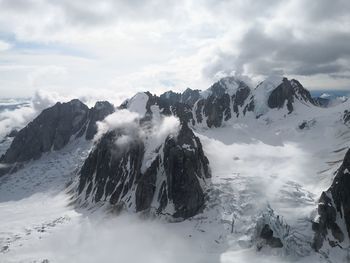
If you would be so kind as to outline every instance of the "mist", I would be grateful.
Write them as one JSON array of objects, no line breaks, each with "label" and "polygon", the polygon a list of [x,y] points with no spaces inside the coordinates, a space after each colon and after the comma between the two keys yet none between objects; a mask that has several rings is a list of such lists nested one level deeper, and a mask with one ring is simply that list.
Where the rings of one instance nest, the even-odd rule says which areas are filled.
[{"label": "mist", "polygon": [[[218,255],[211,255],[202,251],[200,244],[200,240],[194,240],[190,237],[173,228],[169,228],[165,222],[140,219],[136,216],[124,214],[117,217],[109,218],[94,214],[93,218],[84,217],[77,219],[80,221],[61,227],[51,233],[45,238],[45,242],[35,241],[21,251],[21,255],[18,255],[22,262],[37,259],[43,260],[48,259],[53,262],[70,262],[85,263],[89,262],[93,263],[98,262],[127,262],[134,263],[138,262],[149,263],[170,263],[185,262],[202,263],[206,262],[215,263]],[[12,260],[16,261],[16,255]]]}]

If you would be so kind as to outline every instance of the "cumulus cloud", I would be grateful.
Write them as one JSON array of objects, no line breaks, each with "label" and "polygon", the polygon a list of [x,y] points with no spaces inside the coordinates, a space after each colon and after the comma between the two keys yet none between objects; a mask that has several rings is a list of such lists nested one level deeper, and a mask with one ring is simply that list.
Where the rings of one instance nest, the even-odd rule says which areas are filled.
[{"label": "cumulus cloud", "polygon": [[94,139],[97,140],[104,134],[109,131],[120,129],[125,133],[116,141],[117,145],[122,145],[126,144],[132,140],[130,139],[134,137],[138,134],[140,114],[124,109],[117,111],[114,113],[107,116],[104,120],[97,123],[98,127],[98,131]]},{"label": "cumulus cloud", "polygon": [[148,166],[153,159],[158,149],[168,136],[176,136],[180,128],[180,122],[178,118],[174,116],[161,116],[154,113],[151,121],[143,122],[141,120],[142,116],[135,112],[124,109],[122,109],[108,116],[102,121],[98,123],[98,132],[94,139],[95,141],[100,139],[102,135],[109,131],[118,130],[118,135],[114,143],[121,149],[126,149],[131,143],[141,140],[145,145],[145,149],[144,160],[142,168],[143,169]]},{"label": "cumulus cloud", "polygon": [[2,138],[8,134],[14,129],[18,129],[21,128],[27,124],[35,115],[35,110],[28,104],[21,106],[12,110],[6,110],[0,111],[0,138]]}]

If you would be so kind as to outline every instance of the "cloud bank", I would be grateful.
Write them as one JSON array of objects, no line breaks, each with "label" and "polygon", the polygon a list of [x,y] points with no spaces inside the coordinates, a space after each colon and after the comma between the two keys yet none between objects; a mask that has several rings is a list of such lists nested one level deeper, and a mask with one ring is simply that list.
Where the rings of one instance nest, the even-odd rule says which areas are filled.
[{"label": "cloud bank", "polygon": [[312,3],[306,0],[273,0],[255,1],[251,0],[215,1],[211,0],[167,1],[152,0],[140,1],[115,1],[109,0],[97,1],[59,1],[37,0],[24,1],[18,0],[0,0],[0,47],[3,63],[0,63],[0,88],[2,96],[30,96],[38,89],[47,89],[68,93],[78,88],[88,91],[95,90],[101,94],[106,90],[131,93],[148,90],[157,94],[168,89],[183,90],[187,87],[202,89],[206,88],[219,76],[233,72],[248,75],[258,81],[271,73],[280,73],[300,79],[307,88],[349,88],[350,80],[350,50],[348,46],[350,38],[350,5],[348,0],[322,0]]}]

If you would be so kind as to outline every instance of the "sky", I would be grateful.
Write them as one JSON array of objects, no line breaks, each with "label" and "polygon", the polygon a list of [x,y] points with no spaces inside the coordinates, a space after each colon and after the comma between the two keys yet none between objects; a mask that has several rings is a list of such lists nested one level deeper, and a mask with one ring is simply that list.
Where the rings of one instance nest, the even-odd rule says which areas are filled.
[{"label": "sky", "polygon": [[320,0],[316,1],[300,0],[266,0],[262,1],[248,0],[130,0],[126,1],[114,0],[0,0],[0,97],[31,97],[38,89],[65,95],[74,92],[78,94],[104,94],[108,97],[115,93],[127,95],[147,90],[158,94],[167,90],[181,91],[189,87],[196,89],[206,89],[219,78],[228,75],[246,75],[256,84],[268,75],[277,74],[297,79],[308,89],[350,89],[350,0]]}]

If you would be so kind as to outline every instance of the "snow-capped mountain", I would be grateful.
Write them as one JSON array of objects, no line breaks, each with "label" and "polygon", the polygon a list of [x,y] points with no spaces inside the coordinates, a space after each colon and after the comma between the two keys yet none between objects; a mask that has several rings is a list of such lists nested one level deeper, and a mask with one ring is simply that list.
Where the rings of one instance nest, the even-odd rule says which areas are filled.
[{"label": "snow-capped mountain", "polygon": [[[187,218],[195,215],[204,208],[206,184],[206,179],[210,178],[210,172],[207,159],[204,154],[200,140],[184,122],[179,130],[160,141],[160,145],[149,145],[155,143],[151,134],[144,137],[139,134],[135,135],[128,144],[121,142],[126,135],[126,130],[120,129],[109,132],[103,136],[94,148],[85,162],[79,174],[79,192],[78,198],[80,202],[90,203],[107,202],[114,207],[122,208],[136,212],[147,210],[156,214],[170,215],[174,217]],[[152,124],[144,122],[139,129],[147,129],[145,133],[151,133],[152,127],[144,127]],[[148,148],[153,148],[154,152],[150,152]]]},{"label": "snow-capped mountain", "polygon": [[123,103],[121,107],[137,112],[142,115],[147,114],[152,116],[152,106],[157,105],[162,113],[175,115],[183,120],[186,119],[194,127],[219,127],[238,118],[243,118],[247,116],[258,118],[264,115],[269,116],[269,111],[274,110],[278,110],[278,115],[284,117],[284,115],[294,112],[304,112],[304,108],[319,107],[310,94],[297,80],[274,76],[269,78],[262,82],[254,89],[243,81],[235,77],[226,77],[213,84],[211,87],[203,91],[187,89],[181,94],[170,91],[163,94],[158,97],[146,92],[137,94],[131,99]]},{"label": "snow-capped mountain", "polygon": [[350,176],[349,178],[350,170],[350,150],[348,150],[342,164],[338,170],[330,188],[322,194],[319,201],[318,209],[319,219],[314,223],[313,227],[316,233],[313,246],[317,250],[321,249],[325,241],[327,241],[330,247],[340,246],[345,243],[349,243],[350,233]]},{"label": "snow-capped mountain", "polygon": [[74,137],[78,138],[84,135],[87,140],[91,140],[97,131],[96,122],[101,120],[114,111],[114,107],[108,102],[97,102],[95,106],[90,109],[79,100],[73,100],[66,103],[58,103],[44,111],[24,128],[17,133],[11,145],[4,155],[0,158],[0,162],[7,164],[0,171],[1,174],[17,168],[24,162],[34,159],[38,159],[44,153],[53,150],[60,150]]},{"label": "snow-capped mountain", "polygon": [[338,92],[334,94],[330,94],[326,92],[322,92],[324,93],[318,94],[315,96],[314,97],[315,102],[319,105],[323,107],[332,107],[338,105],[347,101],[348,99],[348,93],[344,92]]},{"label": "snow-capped mountain", "polygon": [[[347,150],[349,145],[349,101],[327,109],[319,104],[297,80],[280,77],[270,77],[254,88],[237,77],[225,77],[204,91],[187,89],[183,93],[167,92],[159,96],[146,92],[140,92],[116,108],[108,102],[99,102],[91,109],[78,100],[57,104],[45,110],[30,123],[16,134],[11,144],[0,144],[3,155],[0,160],[2,175],[0,179],[0,202],[21,208],[21,202],[38,191],[47,193],[48,201],[53,195],[68,201],[72,224],[97,213],[124,212],[165,220],[168,228],[191,241],[204,255],[198,262],[258,262],[262,255],[267,261],[334,262],[347,262],[350,244],[349,184],[347,176],[350,170]],[[10,255],[21,251],[21,247],[9,232],[0,231],[0,253]],[[30,239],[20,227],[13,230],[20,240]],[[47,228],[52,225],[54,235],[58,218],[54,218],[48,223],[42,224]],[[0,215],[8,214],[15,217],[9,210],[2,212],[0,206]],[[83,211],[75,218],[72,211]],[[71,223],[62,220],[62,228]],[[16,199],[17,203],[12,204],[9,198]],[[68,211],[60,207],[57,213]]]}]

